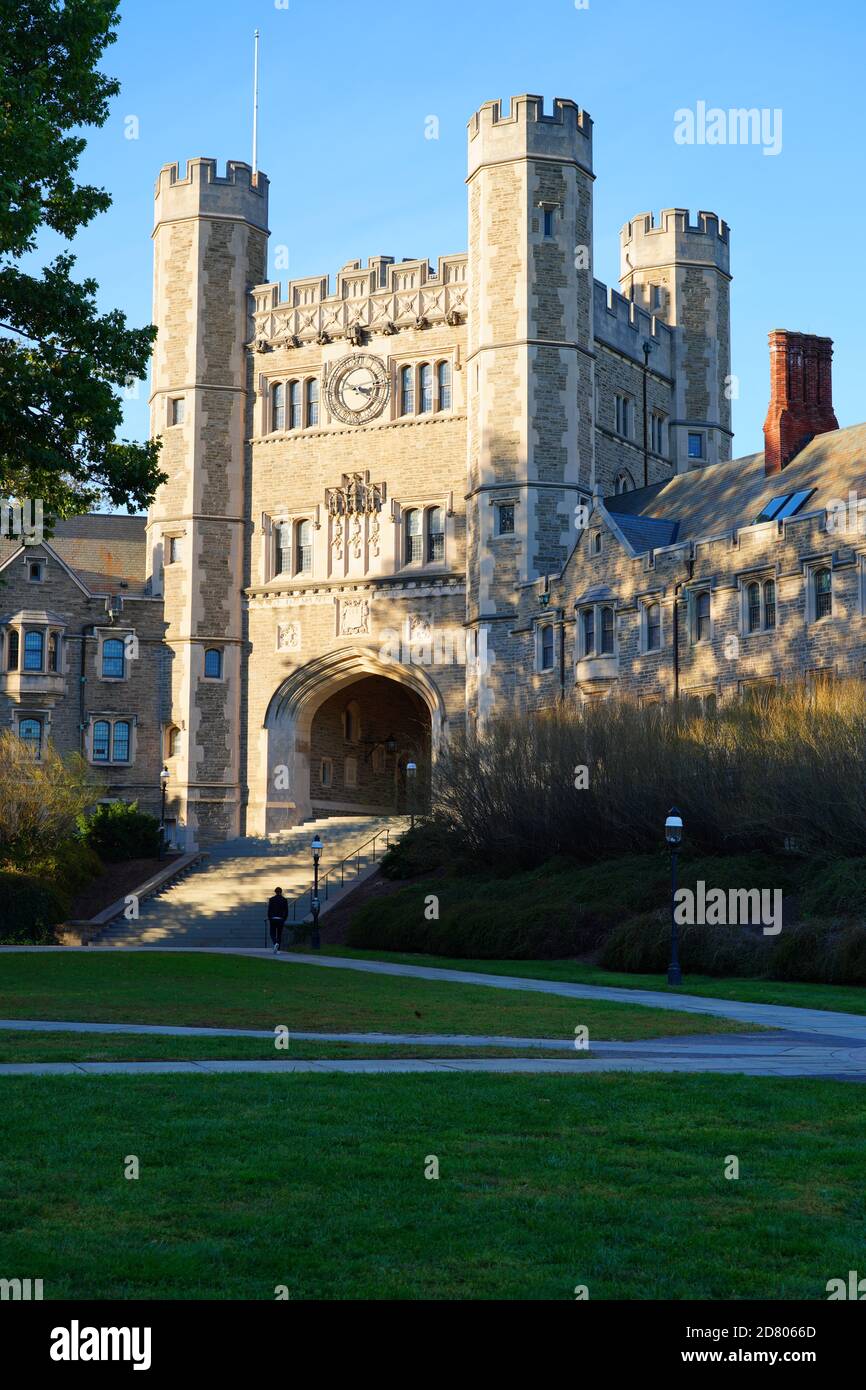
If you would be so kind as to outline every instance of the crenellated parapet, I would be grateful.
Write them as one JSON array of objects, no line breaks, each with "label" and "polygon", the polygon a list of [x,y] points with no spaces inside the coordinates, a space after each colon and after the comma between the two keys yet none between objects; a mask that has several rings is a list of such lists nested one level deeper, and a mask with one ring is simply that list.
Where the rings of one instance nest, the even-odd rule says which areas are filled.
[{"label": "crenellated parapet", "polygon": [[642,366],[644,359],[643,344],[648,340],[653,346],[651,365],[654,371],[671,376],[674,368],[674,330],[662,320],[600,281],[594,280],[594,331],[596,340],[613,347]]},{"label": "crenellated parapet", "polygon": [[512,159],[521,157],[542,158],[575,162],[588,171],[592,171],[592,118],[572,100],[555,98],[551,115],[545,113],[543,96],[524,94],[512,97],[507,112],[499,99],[484,103],[473,115],[468,125],[469,143],[469,177],[470,181],[478,168],[491,160],[491,151],[496,150],[499,158]]},{"label": "crenellated parapet", "polygon": [[163,166],[156,180],[154,226],[158,227],[161,222],[193,217],[214,217],[242,220],[264,231],[268,232],[268,177],[259,170],[255,175],[250,165],[241,161],[228,161],[225,175],[219,175],[216,159],[200,157],[187,160],[185,176],[181,177],[177,161]]},{"label": "crenellated parapet", "polygon": [[688,209],[663,209],[657,223],[653,213],[642,213],[625,224],[620,232],[621,262],[621,282],[633,271],[675,263],[711,266],[725,274],[730,275],[730,234],[728,224],[713,212],[700,211],[693,223]]},{"label": "crenellated parapet", "polygon": [[253,291],[256,340],[272,346],[293,345],[351,337],[359,333],[385,334],[442,323],[457,325],[465,321],[467,310],[467,258],[466,253],[440,257],[435,272],[426,258],[396,262],[391,256],[372,256],[365,266],[361,260],[349,261],[337,274],[333,292],[327,274],[289,281],[284,296],[279,281],[257,286]]}]

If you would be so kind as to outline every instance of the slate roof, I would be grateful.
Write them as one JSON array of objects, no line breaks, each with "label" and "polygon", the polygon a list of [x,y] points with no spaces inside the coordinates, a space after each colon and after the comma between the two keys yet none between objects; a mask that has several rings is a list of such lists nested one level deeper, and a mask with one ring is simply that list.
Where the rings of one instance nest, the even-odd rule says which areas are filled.
[{"label": "slate roof", "polygon": [[[814,495],[805,502],[798,515],[826,508],[832,501],[847,502],[850,490],[866,500],[866,423],[816,436],[781,473],[766,477],[763,452],[745,456],[727,463],[706,466],[672,477],[669,481],[604,499],[604,504],[637,554],[669,544],[715,536],[753,524],[771,499],[787,493],[815,488]],[[676,528],[673,537],[664,541],[661,523]]]},{"label": "slate roof", "polygon": [[[105,594],[145,592],[146,566],[146,516],[92,513],[56,522],[53,536],[46,541],[63,561],[93,593]],[[0,562],[19,549],[19,542],[7,539],[0,542]]]}]

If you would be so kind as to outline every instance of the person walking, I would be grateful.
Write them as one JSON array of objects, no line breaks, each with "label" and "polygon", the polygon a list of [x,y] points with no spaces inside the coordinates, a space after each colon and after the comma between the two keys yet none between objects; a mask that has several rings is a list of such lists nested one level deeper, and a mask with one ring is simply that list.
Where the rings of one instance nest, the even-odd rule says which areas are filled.
[{"label": "person walking", "polygon": [[281,887],[277,887],[273,895],[268,902],[268,923],[274,954],[279,953],[280,949],[282,932],[288,916],[289,903],[283,895]]}]

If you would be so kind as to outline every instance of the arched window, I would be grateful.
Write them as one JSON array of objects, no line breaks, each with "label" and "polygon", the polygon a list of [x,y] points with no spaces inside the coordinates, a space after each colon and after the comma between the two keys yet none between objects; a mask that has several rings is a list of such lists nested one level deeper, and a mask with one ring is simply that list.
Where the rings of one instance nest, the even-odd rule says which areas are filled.
[{"label": "arched window", "polygon": [[278,525],[275,530],[274,574],[291,574],[292,570],[292,528],[291,523],[285,522]]},{"label": "arched window", "polygon": [[301,397],[301,383],[296,380],[289,383],[288,389],[289,395],[289,429],[294,430],[301,428],[302,422]]},{"label": "arched window", "polygon": [[444,510],[439,507],[429,509],[428,517],[427,559],[429,563],[443,562],[445,553],[445,525]]},{"label": "arched window", "polygon": [[404,366],[400,372],[400,415],[409,415],[414,414],[414,374],[412,366]]},{"label": "arched window", "polygon": [[606,655],[614,654],[614,611],[612,607],[606,606],[601,609],[601,654]]},{"label": "arched window", "polygon": [[451,368],[448,362],[443,361],[438,364],[437,371],[438,397],[438,410],[443,411],[450,411],[452,403],[451,382]]},{"label": "arched window", "polygon": [[621,495],[634,489],[634,483],[630,474],[625,469],[617,474],[615,481],[615,495]]},{"label": "arched window", "polygon": [[180,740],[181,730],[176,726],[172,726],[167,730],[166,739],[166,757],[176,757],[180,750]]},{"label": "arched window", "polygon": [[310,520],[303,520],[296,523],[296,550],[295,573],[300,575],[312,573],[312,526]]},{"label": "arched window", "polygon": [[31,630],[25,634],[24,645],[24,671],[43,671],[44,646],[44,634],[40,631]]},{"label": "arched window", "polygon": [[424,362],[419,369],[420,399],[420,413],[430,413],[433,409],[433,372],[430,364]]},{"label": "arched window", "polygon": [[405,514],[405,562],[409,564],[422,562],[423,556],[422,512],[418,509],[412,509]]},{"label": "arched window", "polygon": [[697,595],[695,609],[695,641],[709,641],[711,633],[711,600],[709,591],[703,591]]},{"label": "arched window", "polygon": [[776,624],[776,588],[775,581],[772,579],[765,581],[763,588],[764,600],[764,615],[765,627],[769,629],[775,628]]},{"label": "arched window", "polygon": [[130,733],[131,727],[129,721],[118,721],[114,724],[113,731],[112,762],[128,762],[130,758]]},{"label": "arched window", "polygon": [[48,639],[48,671],[57,673],[59,661],[59,634],[55,632],[50,632]]},{"label": "arched window", "polygon": [[652,602],[646,606],[646,647],[648,651],[658,651],[661,646],[661,610],[659,602]]},{"label": "arched window", "polygon": [[542,627],[541,632],[541,667],[543,671],[553,670],[554,664],[554,628],[548,624]]},{"label": "arched window", "polygon": [[125,661],[124,642],[120,639],[115,638],[105,640],[102,647],[102,678],[123,679],[125,672]]},{"label": "arched window", "polygon": [[308,427],[317,426],[319,422],[319,384],[317,379],[313,378],[308,380],[306,384],[306,423]]},{"label": "arched window", "polygon": [[822,568],[814,572],[815,618],[819,619],[830,616],[832,612],[832,584],[831,573],[828,568]]},{"label": "arched window", "polygon": [[595,647],[595,615],[592,607],[582,611],[581,617],[582,639],[582,654],[586,657],[593,656]]},{"label": "arched window", "polygon": [[351,701],[346,707],[343,713],[343,730],[345,742],[358,743],[360,739],[360,707],[356,701]]},{"label": "arched window", "polygon": [[96,720],[93,725],[91,758],[93,762],[109,762],[110,740],[110,723],[106,720]]},{"label": "arched window", "polygon": [[223,654],[220,649],[212,648],[205,651],[204,674],[206,678],[215,679],[220,679],[222,675],[222,664]]},{"label": "arched window", "polygon": [[17,671],[19,662],[19,633],[17,629],[10,629],[8,633],[7,642],[7,671]]},{"label": "arched window", "polygon": [[761,587],[756,581],[747,585],[747,632],[752,633],[761,629]]},{"label": "arched window", "polygon": [[28,748],[35,759],[39,759],[41,755],[42,739],[42,721],[34,718],[19,719],[18,726],[18,736]]},{"label": "arched window", "polygon": [[285,427],[285,385],[277,382],[272,389],[272,431],[282,431]]}]

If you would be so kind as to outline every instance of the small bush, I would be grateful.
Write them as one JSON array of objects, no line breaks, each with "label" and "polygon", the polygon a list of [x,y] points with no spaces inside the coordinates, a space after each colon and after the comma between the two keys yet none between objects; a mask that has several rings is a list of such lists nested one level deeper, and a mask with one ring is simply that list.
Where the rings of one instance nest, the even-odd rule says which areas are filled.
[{"label": "small bush", "polygon": [[383,876],[393,880],[409,879],[422,874],[428,874],[451,863],[457,858],[459,842],[450,827],[442,820],[429,820],[417,824],[392,845],[383,858],[380,867]]},{"label": "small bush", "polygon": [[62,842],[48,855],[32,868],[33,875],[44,881],[61,883],[65,892],[73,896],[81,891],[103,873],[103,864],[96,852],[80,838],[76,837]]},{"label": "small bush", "polygon": [[866,857],[835,860],[811,874],[804,886],[800,902],[801,910],[804,916],[840,917],[866,915]]},{"label": "small bush", "polygon": [[[679,927],[679,955],[684,972],[711,976],[752,977],[764,975],[770,960],[769,939],[757,935],[747,928],[697,925],[684,925]],[[658,974],[666,972],[670,961],[671,937],[670,914],[665,911],[657,911],[632,918],[615,926],[602,947],[599,963],[608,969],[630,973]]]},{"label": "small bush", "polygon": [[63,921],[68,911],[69,901],[63,891],[54,885],[25,874],[0,871],[0,940],[5,944],[54,944],[53,928]]},{"label": "small bush", "polygon": [[137,802],[127,803],[119,801],[100,805],[92,815],[81,823],[82,837],[86,845],[102,859],[112,862],[155,857],[159,851],[159,821],[150,814],[139,811]]}]

